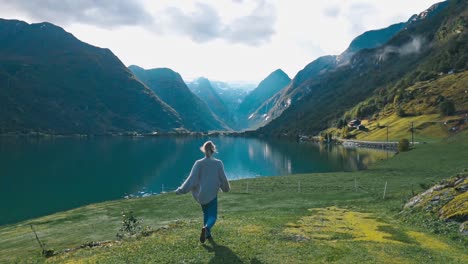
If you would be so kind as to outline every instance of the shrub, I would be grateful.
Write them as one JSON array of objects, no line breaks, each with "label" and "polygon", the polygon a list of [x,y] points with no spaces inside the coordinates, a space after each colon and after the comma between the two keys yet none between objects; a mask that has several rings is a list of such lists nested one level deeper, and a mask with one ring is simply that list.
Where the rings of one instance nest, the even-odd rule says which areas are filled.
[{"label": "shrub", "polygon": [[455,106],[453,102],[454,101],[448,100],[443,100],[439,105],[439,109],[441,114],[446,116],[453,115],[455,112]]},{"label": "shrub", "polygon": [[344,119],[339,119],[337,123],[337,128],[341,128],[340,129],[346,126],[347,124],[346,120]]},{"label": "shrub", "polygon": [[399,107],[396,109],[396,113],[398,117],[404,117],[406,116],[406,112],[400,107]]},{"label": "shrub", "polygon": [[127,237],[131,237],[136,235],[142,232],[143,228],[141,219],[139,219],[134,216],[132,211],[128,212],[122,212],[122,221],[121,226],[118,233],[116,235],[117,239],[121,240]]},{"label": "shrub", "polygon": [[401,152],[408,151],[410,148],[410,143],[408,139],[401,139],[398,144],[398,150]]},{"label": "shrub", "polygon": [[342,128],[341,131],[341,137],[345,139],[347,139],[349,136],[349,128],[346,126]]}]

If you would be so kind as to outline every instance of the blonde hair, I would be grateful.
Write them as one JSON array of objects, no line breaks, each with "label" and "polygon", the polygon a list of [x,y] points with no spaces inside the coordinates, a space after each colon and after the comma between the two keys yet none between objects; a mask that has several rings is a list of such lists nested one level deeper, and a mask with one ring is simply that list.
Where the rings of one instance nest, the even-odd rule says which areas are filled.
[{"label": "blonde hair", "polygon": [[200,150],[206,155],[210,157],[215,153],[217,153],[216,145],[211,141],[206,141],[200,148]]}]

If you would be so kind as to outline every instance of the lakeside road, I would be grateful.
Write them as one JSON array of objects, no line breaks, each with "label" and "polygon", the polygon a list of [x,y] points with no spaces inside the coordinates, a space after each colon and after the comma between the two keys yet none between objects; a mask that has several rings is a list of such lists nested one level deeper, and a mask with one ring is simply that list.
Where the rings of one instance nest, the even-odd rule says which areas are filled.
[{"label": "lakeside road", "polygon": [[[317,263],[330,262],[353,263],[464,263],[468,262],[467,240],[451,240],[451,231],[437,235],[421,221],[401,218],[399,213],[404,203],[413,193],[417,193],[440,180],[454,175],[468,168],[467,160],[461,157],[468,157],[468,136],[463,135],[436,143],[425,144],[408,152],[401,153],[390,159],[378,162],[365,171],[307,174],[249,179],[232,182],[232,192],[220,194],[218,222],[213,233],[215,244],[200,245],[198,238],[201,221],[199,207],[189,195],[180,196],[170,193],[143,198],[113,201],[91,205],[11,225],[0,227],[0,262],[63,263],[71,262],[90,263],[177,263],[185,262],[210,263]],[[47,246],[59,252],[92,241],[114,240],[121,224],[121,211],[131,211],[146,224],[158,230],[150,236],[105,247],[87,248],[45,259],[40,256],[40,249],[29,226],[33,224],[40,238]],[[383,199],[384,187],[386,194]]]},{"label": "lakeside road", "polygon": [[[398,142],[375,141],[352,140],[344,139],[339,139],[338,142],[341,142],[343,146],[348,147],[360,147],[367,148],[380,149],[396,151],[398,150]],[[415,142],[415,144],[420,144],[416,142]]]}]

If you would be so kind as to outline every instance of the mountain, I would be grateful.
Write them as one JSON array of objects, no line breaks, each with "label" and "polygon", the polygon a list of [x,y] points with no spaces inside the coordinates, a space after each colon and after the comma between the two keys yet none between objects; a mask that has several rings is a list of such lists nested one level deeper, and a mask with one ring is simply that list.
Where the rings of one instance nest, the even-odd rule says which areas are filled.
[{"label": "mountain", "polygon": [[306,91],[298,101],[292,102],[284,109],[281,115],[256,132],[263,134],[285,135],[314,134],[329,126],[329,122],[338,118],[346,111],[376,93],[387,101],[395,100],[396,93],[418,81],[430,80],[451,71],[463,71],[467,69],[468,48],[467,41],[468,36],[467,29],[467,6],[465,1],[452,0],[445,4],[437,4],[424,12],[424,18],[410,23],[382,46],[371,49],[365,49],[358,52],[352,57],[349,63],[329,72],[303,82],[296,90]]},{"label": "mountain", "polygon": [[248,93],[252,90],[257,86],[256,84],[246,83],[232,83],[217,81],[210,80],[211,85],[218,94],[225,104],[230,112],[233,113],[237,112],[238,107]]},{"label": "mountain", "polygon": [[233,113],[230,111],[216,90],[212,86],[210,81],[206,78],[201,77],[191,82],[188,82],[187,85],[191,91],[207,104],[211,111],[217,115],[222,121],[234,129],[236,126],[236,122],[235,122]]},{"label": "mountain", "polygon": [[405,27],[409,22],[404,22],[400,23],[394,24],[386,28],[375,30],[368,31],[355,38],[350,44],[348,48],[341,54],[337,58],[338,64],[348,63],[352,56],[357,52],[364,49],[371,49],[380,46],[384,44]]},{"label": "mountain", "polygon": [[181,127],[181,120],[177,113],[137,79],[110,50],[92,46],[81,41],[59,27],[49,23],[28,24],[22,21],[0,19],[0,133],[37,132],[55,134],[93,134],[116,133],[131,131],[147,132],[154,131],[165,131]]},{"label": "mountain", "polygon": [[155,94],[175,110],[180,116],[185,127],[192,131],[224,130],[229,129],[209,108],[205,102],[204,102],[193,93],[189,89],[183,80],[179,73],[167,68],[159,68],[146,70],[137,66],[133,65],[128,68],[135,74],[135,76],[155,92]]},{"label": "mountain", "polygon": [[344,52],[339,55],[328,55],[320,57],[310,63],[303,69],[297,73],[288,86],[267,100],[253,112],[250,121],[255,123],[259,126],[263,126],[271,121],[281,115],[283,111],[291,105],[299,101],[310,92],[310,86],[302,85],[305,81],[320,77],[322,75],[335,70],[339,67],[346,65],[354,54],[360,50],[378,47],[386,42],[390,39],[397,33],[404,28],[407,23],[398,23],[382,29],[368,31],[355,38]]},{"label": "mountain", "polygon": [[251,116],[257,108],[261,106],[264,102],[288,85],[292,81],[289,77],[285,72],[280,69],[278,69],[268,75],[265,79],[260,82],[258,86],[247,95],[239,106],[238,108],[238,112],[241,116],[241,120],[248,124],[246,128],[253,125],[248,123]]},{"label": "mountain", "polygon": [[435,15],[437,14],[445,8],[449,3],[449,1],[442,1],[444,2],[437,3],[431,6],[431,7],[424,11],[418,14],[413,15],[408,21],[407,23],[410,24],[416,23],[422,20],[430,18]]}]

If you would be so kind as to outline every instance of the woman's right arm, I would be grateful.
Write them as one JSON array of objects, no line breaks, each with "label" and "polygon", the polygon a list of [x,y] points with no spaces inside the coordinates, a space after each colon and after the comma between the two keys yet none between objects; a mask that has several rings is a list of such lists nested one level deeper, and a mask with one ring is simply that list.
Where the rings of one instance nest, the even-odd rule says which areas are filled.
[{"label": "woman's right arm", "polygon": [[198,181],[199,165],[200,167],[198,160],[193,166],[189,176],[181,186],[177,188],[176,193],[177,194],[183,194],[187,193],[191,190],[192,190],[195,185],[196,185]]}]

